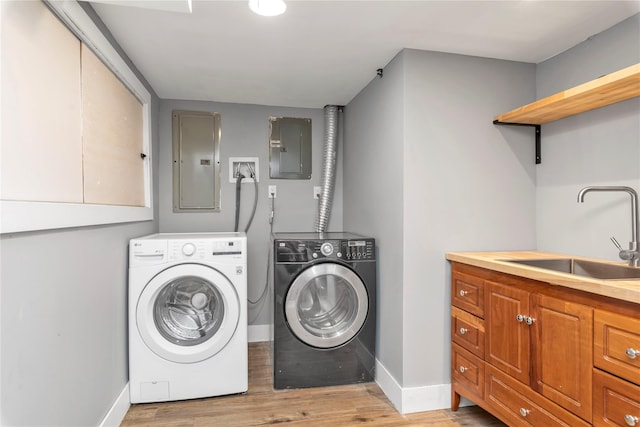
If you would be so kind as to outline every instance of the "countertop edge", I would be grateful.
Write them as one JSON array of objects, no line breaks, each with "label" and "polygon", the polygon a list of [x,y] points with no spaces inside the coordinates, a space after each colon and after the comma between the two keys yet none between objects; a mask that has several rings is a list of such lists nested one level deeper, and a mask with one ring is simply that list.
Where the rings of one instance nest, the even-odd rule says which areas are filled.
[{"label": "countertop edge", "polygon": [[446,252],[447,260],[461,263],[543,282],[556,286],[560,286],[630,302],[640,304],[640,280],[603,280],[579,276],[517,264],[509,263],[508,260],[529,259],[571,258],[608,263],[619,265],[625,265],[625,263],[577,256],[539,251],[503,251],[501,252]]}]

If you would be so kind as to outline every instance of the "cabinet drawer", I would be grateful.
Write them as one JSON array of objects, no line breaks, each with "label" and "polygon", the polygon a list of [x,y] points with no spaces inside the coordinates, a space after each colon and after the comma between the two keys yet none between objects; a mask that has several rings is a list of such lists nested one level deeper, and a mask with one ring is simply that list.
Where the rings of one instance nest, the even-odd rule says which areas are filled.
[{"label": "cabinet drawer", "polygon": [[593,420],[594,426],[640,426],[640,387],[598,370],[599,369],[593,369],[593,409],[594,407]]},{"label": "cabinet drawer", "polygon": [[485,333],[483,320],[455,307],[452,307],[452,341],[458,344],[481,358],[484,358],[484,339]]},{"label": "cabinet drawer", "polygon": [[452,344],[452,381],[454,388],[460,388],[466,391],[465,396],[471,398],[475,397],[482,401],[484,390],[484,362],[474,355],[456,344]]},{"label": "cabinet drawer", "polygon": [[484,318],[484,280],[478,277],[455,271],[452,272],[452,304],[479,317]]},{"label": "cabinet drawer", "polygon": [[614,374],[634,383],[640,385],[640,318],[635,318],[601,310],[595,310],[594,323],[594,365],[604,370]]},{"label": "cabinet drawer", "polygon": [[485,391],[486,401],[490,407],[506,421],[511,426],[546,426],[585,427],[589,424],[550,401],[501,371],[487,364],[486,366]]}]

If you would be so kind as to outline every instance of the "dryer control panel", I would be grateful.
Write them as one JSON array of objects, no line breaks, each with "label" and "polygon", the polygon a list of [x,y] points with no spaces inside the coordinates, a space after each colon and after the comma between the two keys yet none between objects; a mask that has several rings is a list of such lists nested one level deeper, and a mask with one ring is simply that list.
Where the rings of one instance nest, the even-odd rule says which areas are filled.
[{"label": "dryer control panel", "polygon": [[342,242],[343,248],[343,252],[345,255],[346,259],[357,260],[375,260],[375,252],[374,243],[373,239],[365,239],[363,240],[351,240]]},{"label": "dryer control panel", "polygon": [[370,261],[375,260],[375,240],[371,238],[363,238],[361,239],[351,239],[347,240],[337,239],[307,240],[275,240],[276,262],[289,263],[304,263],[316,260],[325,259],[342,259],[346,261]]}]

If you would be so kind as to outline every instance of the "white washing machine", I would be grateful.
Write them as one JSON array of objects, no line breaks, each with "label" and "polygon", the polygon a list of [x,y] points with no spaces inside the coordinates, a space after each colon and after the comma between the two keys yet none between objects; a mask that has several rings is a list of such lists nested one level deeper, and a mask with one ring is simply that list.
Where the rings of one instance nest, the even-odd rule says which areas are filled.
[{"label": "white washing machine", "polygon": [[131,403],[156,402],[199,398],[246,392],[248,388],[247,290],[246,233],[161,234],[131,240],[129,248],[129,368]]}]

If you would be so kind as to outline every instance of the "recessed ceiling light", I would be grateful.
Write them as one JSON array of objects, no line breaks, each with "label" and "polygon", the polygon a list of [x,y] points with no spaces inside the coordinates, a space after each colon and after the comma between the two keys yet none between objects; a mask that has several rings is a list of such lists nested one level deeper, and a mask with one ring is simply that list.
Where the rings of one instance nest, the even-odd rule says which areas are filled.
[{"label": "recessed ceiling light", "polygon": [[286,3],[282,0],[249,0],[249,6],[252,11],[257,14],[264,16],[276,16],[282,14],[286,11]]}]

